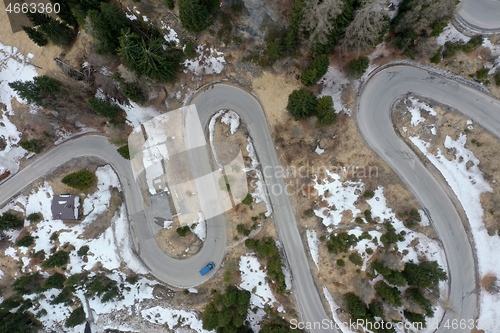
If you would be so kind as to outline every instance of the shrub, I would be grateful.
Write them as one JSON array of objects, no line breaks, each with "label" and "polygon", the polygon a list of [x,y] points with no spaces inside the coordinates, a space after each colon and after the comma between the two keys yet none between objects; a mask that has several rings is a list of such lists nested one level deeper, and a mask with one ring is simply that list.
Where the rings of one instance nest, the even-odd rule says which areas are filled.
[{"label": "shrub", "polygon": [[51,255],[51,256],[42,263],[43,268],[49,268],[60,267],[66,265],[69,261],[69,255],[67,252],[60,250]]},{"label": "shrub", "polygon": [[283,31],[276,29],[270,28],[265,38],[265,48],[258,62],[259,66],[271,66],[278,60],[284,56],[286,51],[285,38]]},{"label": "shrub", "polygon": [[190,227],[186,225],[187,226],[180,227],[176,229],[177,234],[182,237],[186,236],[191,233],[191,231]]},{"label": "shrub", "polygon": [[126,281],[128,283],[134,285],[139,281],[139,277],[136,275],[130,275],[132,276],[127,276]]},{"label": "shrub", "polygon": [[363,318],[365,317],[367,313],[367,309],[366,305],[358,296],[351,292],[347,293],[343,296],[343,297],[346,304],[347,310],[352,315],[354,319]]},{"label": "shrub", "polygon": [[128,160],[130,160],[130,153],[128,144],[117,149],[117,152],[124,158]]},{"label": "shrub", "polygon": [[89,250],[89,246],[88,245],[84,245],[82,246],[81,246],[77,252],[78,256],[83,257],[83,256],[87,255],[87,254]]},{"label": "shrub", "polygon": [[454,56],[459,51],[463,48],[464,44],[462,41],[455,42],[447,41],[444,45],[444,50],[442,53],[443,58],[446,58]]},{"label": "shrub", "polygon": [[112,124],[116,124],[122,122],[124,118],[123,115],[123,110],[119,106],[111,104],[110,102],[98,98],[92,97],[87,99],[87,103],[91,110],[97,114],[101,115],[109,119]]},{"label": "shrub", "polygon": [[369,304],[369,309],[372,315],[378,317],[384,318],[384,310],[382,302],[378,301],[374,301]]},{"label": "shrub", "polygon": [[370,199],[374,197],[374,191],[370,190],[365,190],[365,192],[363,194],[363,198],[368,199]]},{"label": "shrub", "polygon": [[42,216],[38,213],[32,213],[30,214],[25,218],[29,221],[32,222],[39,222],[41,220]]},{"label": "shrub", "polygon": [[301,78],[302,83],[306,86],[311,86],[314,84],[325,75],[328,69],[329,64],[329,60],[327,55],[323,54],[316,57],[304,71]]},{"label": "shrub", "polygon": [[196,49],[196,45],[192,42],[188,41],[185,45],[184,52],[185,53],[187,58],[190,59],[194,58],[197,54]]},{"label": "shrub", "polygon": [[38,332],[38,327],[41,326],[39,322],[34,319],[32,314],[27,311],[25,312],[21,311],[14,313],[8,311],[0,310],[0,328],[2,332],[9,332],[30,333],[34,333]]},{"label": "shrub", "polygon": [[44,250],[40,250],[38,251],[33,253],[32,256],[35,259],[43,260],[45,257],[45,252]]},{"label": "shrub", "polygon": [[348,64],[348,72],[351,76],[356,77],[360,77],[364,74],[367,69],[369,65],[369,61],[368,57],[364,56],[351,60]]},{"label": "shrub", "polygon": [[148,99],[146,94],[139,84],[136,82],[128,83],[130,82],[125,82],[121,84],[121,91],[123,95],[132,101],[141,104],[145,103]]},{"label": "shrub", "polygon": [[118,286],[116,281],[111,279],[102,273],[98,275],[94,276],[90,282],[87,286],[88,293],[91,295],[95,295],[102,296],[100,301],[106,302],[111,300],[119,295],[119,291]]},{"label": "shrub", "polygon": [[8,212],[4,213],[0,216],[0,231],[19,228],[23,226],[24,225],[24,221],[20,219],[13,214]]},{"label": "shrub", "polygon": [[71,289],[72,288],[65,286],[62,290],[57,296],[50,301],[51,306],[52,305],[59,304],[65,303],[63,304],[69,305],[72,303],[72,299],[73,295]]},{"label": "shrub", "polygon": [[430,62],[435,64],[439,64],[441,62],[442,58],[442,51],[443,47],[441,45],[437,50],[435,54],[430,58]]},{"label": "shrub", "polygon": [[316,96],[309,90],[305,89],[294,90],[289,96],[288,99],[287,109],[294,118],[296,120],[302,119],[307,117],[313,114],[315,110],[317,102]]},{"label": "shrub", "polygon": [[35,139],[31,139],[33,140],[23,140],[19,142],[19,145],[24,149],[31,152],[38,154],[41,152],[43,148],[43,144],[41,140]]},{"label": "shrub", "polygon": [[65,275],[64,275],[60,273],[54,273],[54,274],[48,277],[45,281],[42,288],[46,290],[53,288],[57,289],[61,289],[64,287],[64,283],[66,279]]},{"label": "shrub", "polygon": [[245,236],[249,236],[251,232],[251,230],[247,228],[246,227],[244,224],[239,224],[238,223],[237,228],[238,233],[243,234]]},{"label": "shrub", "polygon": [[88,170],[81,170],[76,172],[69,174],[62,179],[62,183],[78,190],[84,191],[90,188],[96,181],[96,177],[94,173]]},{"label": "shrub", "polygon": [[245,242],[245,246],[250,249],[255,250],[258,256],[267,258],[267,263],[266,270],[269,276],[275,281],[276,285],[276,293],[284,293],[286,289],[285,277],[282,269],[283,267],[281,256],[275,243],[274,239],[270,237],[267,237],[260,240],[248,239]]},{"label": "shrub", "polygon": [[489,68],[484,68],[484,67],[476,71],[475,75],[478,80],[485,80],[487,77],[489,72]]},{"label": "shrub", "polygon": [[495,74],[494,75],[494,81],[496,86],[500,86],[500,70],[497,69]]},{"label": "shrub", "polygon": [[435,37],[439,36],[445,27],[447,26],[449,19],[450,18],[446,17],[436,21],[432,24],[431,25],[432,33],[431,31],[431,36]]},{"label": "shrub", "polygon": [[20,297],[16,295],[17,296],[12,296],[2,301],[4,302],[0,303],[0,309],[7,310],[11,310],[20,306],[23,299]]},{"label": "shrub", "polygon": [[406,264],[403,273],[404,276],[408,282],[408,284],[412,286],[416,286],[422,288],[428,288],[436,286],[439,282],[447,279],[447,276],[443,269],[440,267],[436,261],[428,261],[417,264],[410,262]]},{"label": "shrub", "polygon": [[463,52],[468,53],[472,52],[474,50],[481,45],[482,45],[483,39],[483,37],[479,35],[474,35],[462,48]]},{"label": "shrub", "polygon": [[414,227],[417,223],[421,222],[421,216],[419,212],[415,209],[410,210],[402,214],[403,221],[406,227],[410,228]]},{"label": "shrub", "polygon": [[426,327],[426,323],[425,316],[421,314],[415,313],[405,310],[404,312],[404,316],[412,323],[419,323],[422,328],[424,328]]},{"label": "shrub", "polygon": [[430,301],[424,297],[419,288],[408,288],[405,293],[406,298],[415,302],[421,306],[427,316],[432,317],[434,316],[434,312],[432,308],[432,305]]},{"label": "shrub", "polygon": [[358,266],[362,266],[363,262],[363,260],[361,256],[356,252],[354,252],[349,255],[349,260],[353,263]]},{"label": "shrub", "polygon": [[242,201],[243,204],[249,205],[253,202],[253,198],[251,194],[249,192]]},{"label": "shrub", "polygon": [[315,108],[315,112],[318,119],[319,124],[324,126],[329,125],[335,122],[336,118],[335,109],[334,111],[332,96],[323,96],[317,100],[317,103]]},{"label": "shrub", "polygon": [[74,310],[66,320],[65,325],[67,327],[74,327],[78,325],[82,324],[86,321],[86,317],[85,312],[82,306],[80,306]]},{"label": "shrub", "polygon": [[375,286],[375,290],[380,298],[389,303],[396,306],[400,306],[402,305],[402,301],[401,296],[399,290],[395,287],[391,287],[388,285],[383,281],[379,281]]},{"label": "shrub", "polygon": [[29,247],[34,244],[34,237],[30,236],[32,235],[28,235],[23,237],[22,238],[17,240],[16,245],[19,247]]},{"label": "shrub", "polygon": [[345,266],[345,262],[344,260],[339,258],[339,259],[336,260],[336,264],[340,267],[344,267]]},{"label": "shrub", "polygon": [[54,241],[58,240],[59,234],[56,230],[55,232],[53,232],[49,239],[51,240],[49,241],[56,242]]},{"label": "shrub", "polygon": [[78,274],[77,272],[77,274],[73,274],[70,276],[68,278],[65,282],[65,286],[72,288],[72,289],[86,279],[86,274],[82,273]]},{"label": "shrub", "polygon": [[395,231],[395,228],[389,222],[384,224],[387,230],[380,238],[380,241],[383,243],[386,248],[389,244],[404,240],[404,238],[402,235],[398,235]]},{"label": "shrub", "polygon": [[387,281],[388,282],[396,286],[406,286],[407,282],[405,278],[401,272],[387,268],[380,260],[376,260],[371,264],[371,268],[381,274]]},{"label": "shrub", "polygon": [[39,273],[33,273],[35,274],[30,274],[22,276],[15,280],[13,284],[13,289],[20,295],[31,294],[39,290],[43,279]]},{"label": "shrub", "polygon": [[234,286],[227,286],[223,295],[215,292],[213,298],[206,306],[202,315],[202,322],[204,330],[213,330],[219,332],[247,332],[250,330],[246,321],[247,314],[250,304],[250,299],[251,295],[249,291],[239,289]]},{"label": "shrub", "polygon": [[336,235],[332,233],[329,238],[330,238],[326,245],[327,245],[328,251],[335,254],[343,253],[348,251],[350,247],[356,245],[358,241],[357,237],[355,235],[349,234],[345,232],[341,232]]},{"label": "shrub", "polygon": [[164,2],[168,9],[173,10],[175,7],[175,0],[164,0]]},{"label": "shrub", "polygon": [[370,210],[365,210],[364,212],[365,220],[366,218],[367,222],[371,222],[373,221],[372,216],[372,214]]}]

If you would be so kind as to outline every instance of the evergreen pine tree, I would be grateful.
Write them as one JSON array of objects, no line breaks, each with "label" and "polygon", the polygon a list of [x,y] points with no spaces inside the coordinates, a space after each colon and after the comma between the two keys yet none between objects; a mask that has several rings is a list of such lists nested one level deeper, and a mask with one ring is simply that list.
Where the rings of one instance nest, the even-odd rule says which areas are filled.
[{"label": "evergreen pine tree", "polygon": [[66,47],[70,45],[75,35],[74,31],[69,26],[64,23],[51,18],[50,17],[50,21],[41,25],[40,29],[54,44],[62,47]]},{"label": "evergreen pine tree", "polygon": [[288,100],[287,109],[296,121],[297,120],[308,117],[314,113],[317,102],[316,96],[309,90],[305,89],[300,89],[292,92],[289,96]]},{"label": "evergreen pine tree", "polygon": [[78,23],[79,26],[84,28],[86,30],[87,27],[85,23],[85,20],[90,10],[100,11],[100,4],[99,0],[80,0],[75,4],[71,4],[71,11],[73,15]]},{"label": "evergreen pine tree", "polygon": [[41,13],[37,12],[34,13],[28,12],[26,15],[34,26],[37,26],[48,23],[52,20],[52,18],[46,14]]},{"label": "evergreen pine tree", "polygon": [[211,21],[209,9],[203,1],[199,0],[179,0],[179,13],[182,24],[188,31],[195,32],[199,32],[211,25]]},{"label": "evergreen pine tree", "polygon": [[322,125],[329,125],[333,123],[335,121],[336,117],[335,111],[333,107],[333,101],[331,96],[324,96],[319,99],[315,109],[318,120],[318,122]]},{"label": "evergreen pine tree", "polygon": [[119,46],[119,38],[122,34],[122,31],[130,26],[130,21],[120,9],[109,4],[105,3],[101,3],[100,7],[100,11],[92,10],[88,13],[92,29],[91,34],[97,39],[99,43],[97,51],[100,53],[115,53]]},{"label": "evergreen pine tree", "polygon": [[120,39],[120,46],[118,53],[123,62],[132,70],[141,75],[145,75],[160,82],[170,82],[174,80],[180,65],[181,56],[179,51],[172,48],[164,49],[164,42],[161,38],[153,37],[147,41],[140,38],[137,34],[131,33],[127,30]]},{"label": "evergreen pine tree", "polygon": [[48,42],[48,40],[43,33],[39,31],[34,28],[23,26],[23,29],[31,40],[36,44],[39,46],[45,46]]},{"label": "evergreen pine tree", "polygon": [[70,26],[75,27],[75,29],[78,25],[78,23],[76,19],[72,13],[70,5],[68,1],[69,0],[50,0],[52,4],[59,4],[60,8],[59,12],[57,14],[59,18]]},{"label": "evergreen pine tree", "polygon": [[8,82],[9,87],[13,89],[21,98],[26,100],[29,104],[33,103],[40,104],[41,102],[41,98],[40,93],[38,89],[35,84],[31,81],[14,81],[9,83]]}]

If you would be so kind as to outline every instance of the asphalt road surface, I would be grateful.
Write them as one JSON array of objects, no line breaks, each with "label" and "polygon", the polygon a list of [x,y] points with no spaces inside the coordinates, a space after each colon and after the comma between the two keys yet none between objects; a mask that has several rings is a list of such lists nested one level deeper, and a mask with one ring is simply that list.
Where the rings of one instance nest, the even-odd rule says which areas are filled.
[{"label": "asphalt road surface", "polygon": [[459,23],[463,25],[474,33],[487,34],[500,33],[500,0],[462,0],[458,6],[455,17]]},{"label": "asphalt road surface", "polygon": [[[475,292],[475,274],[472,250],[455,208],[439,183],[432,176],[414,154],[395,133],[390,118],[390,110],[394,101],[409,92],[425,96],[457,109],[500,137],[500,102],[474,89],[420,69],[407,66],[395,66],[383,70],[373,76],[364,87],[359,102],[357,118],[360,129],[369,145],[392,167],[407,184],[424,207],[428,209],[446,251],[451,277],[450,301],[452,306],[445,318],[455,319],[473,318],[477,310],[477,296]],[[187,287],[201,283],[209,277],[201,277],[197,271],[208,262],[223,257],[225,244],[225,225],[208,223],[207,241],[200,253],[188,259],[178,261],[169,257],[156,245],[150,223],[146,222],[143,202],[138,186],[135,182],[129,162],[123,159],[105,137],[90,135],[71,140],[52,149],[4,183],[0,195],[0,205],[6,203],[28,185],[70,159],[82,156],[96,156],[111,164],[118,174],[122,183],[134,240],[141,258],[157,278],[173,285]],[[261,163],[266,170],[266,183],[273,205],[275,222],[293,275],[294,290],[302,320],[310,322],[319,322],[328,318],[311,275],[302,240],[298,232],[294,211],[288,196],[281,193],[285,183],[273,173],[279,165],[266,120],[259,103],[252,96],[237,88],[226,85],[216,85],[194,97],[203,126],[207,124],[211,115],[219,109],[230,109],[239,113],[249,130]]]},{"label": "asphalt road surface", "polygon": [[[450,298],[451,308],[446,312],[445,319],[462,319],[474,318],[477,314],[475,267],[471,246],[456,210],[443,188],[447,184],[439,184],[411,150],[395,133],[390,117],[393,102],[407,93],[411,92],[433,99],[456,109],[480,124],[495,135],[500,138],[500,102],[472,88],[421,69],[405,66],[395,66],[383,70],[374,75],[365,85],[359,100],[357,118],[359,127],[369,146],[375,151],[393,168],[409,187],[420,202],[430,213],[434,227],[442,241],[447,257],[451,279]],[[24,188],[72,158],[87,156],[98,157],[111,164],[119,176],[123,189],[135,247],[141,259],[157,278],[169,284],[180,287],[189,287],[202,283],[215,274],[216,270],[201,278],[198,272],[208,261],[214,261],[219,266],[224,256],[226,235],[224,218],[220,216],[210,219],[207,224],[207,239],[201,251],[195,256],[182,260],[171,259],[159,248],[154,239],[153,225],[146,213],[144,202],[128,161],[123,159],[105,137],[90,135],[68,141],[52,149],[1,185],[0,207],[7,203]],[[261,107],[253,97],[240,89],[227,85],[218,84],[196,95],[191,102],[197,106],[204,128],[212,114],[221,109],[232,109],[242,117],[248,128],[262,166],[266,171],[266,184],[272,201],[275,222],[293,277],[294,291],[298,304],[301,321],[318,322],[329,319],[311,275],[303,243],[299,234],[293,208],[287,195],[283,195],[284,181],[274,173],[279,164],[266,119]],[[486,32],[499,30],[500,0],[463,0],[457,11],[457,18],[471,28]],[[199,156],[204,165],[208,165],[208,154]],[[210,170],[200,168],[198,172],[204,173]],[[330,331],[318,329],[312,332],[326,332]],[[441,327],[439,332],[447,331]]]},{"label": "asphalt road surface", "polygon": [[[444,320],[474,319],[477,314],[477,304],[478,298],[476,293],[475,264],[471,245],[459,216],[452,202],[443,188],[449,185],[439,183],[413,152],[395,132],[391,119],[392,104],[398,99],[411,92],[431,99],[454,108],[481,125],[500,139],[500,102],[495,99],[468,86],[415,67],[400,65],[384,69],[372,76],[362,90],[358,104],[357,117],[359,128],[367,143],[404,181],[424,208],[428,209],[435,229],[444,246],[450,273],[450,301],[451,307],[446,313]],[[467,332],[467,330],[454,329],[449,332]],[[442,327],[438,332],[447,332]]]}]

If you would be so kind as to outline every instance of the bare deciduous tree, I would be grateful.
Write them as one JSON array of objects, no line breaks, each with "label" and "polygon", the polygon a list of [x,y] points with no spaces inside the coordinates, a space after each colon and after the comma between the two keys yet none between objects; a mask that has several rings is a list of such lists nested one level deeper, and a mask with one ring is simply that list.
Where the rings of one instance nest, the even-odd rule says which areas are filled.
[{"label": "bare deciduous tree", "polygon": [[354,50],[360,52],[368,50],[375,46],[380,38],[382,33],[386,28],[388,24],[388,20],[378,2],[379,1],[372,1],[370,2],[365,2],[364,6],[356,12],[354,19],[346,30],[345,35],[341,43],[343,51],[350,51]]},{"label": "bare deciduous tree", "polygon": [[318,42],[323,43],[327,41],[328,34],[334,29],[335,24],[335,20],[342,11],[344,7],[344,0],[305,0],[304,13],[302,23],[304,29],[308,32],[310,37],[309,39],[310,43]]}]

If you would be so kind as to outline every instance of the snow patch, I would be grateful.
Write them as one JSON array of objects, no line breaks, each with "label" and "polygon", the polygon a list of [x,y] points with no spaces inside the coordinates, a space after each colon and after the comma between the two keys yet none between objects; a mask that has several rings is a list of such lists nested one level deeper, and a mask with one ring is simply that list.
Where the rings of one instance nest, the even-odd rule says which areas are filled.
[{"label": "snow patch", "polygon": [[240,258],[239,269],[241,273],[241,277],[242,281],[239,287],[252,293],[250,301],[251,306],[256,306],[263,309],[266,304],[272,306],[277,302],[266,280],[267,273],[261,269],[261,265],[256,257],[249,255],[245,255]]},{"label": "snow patch", "polygon": [[455,28],[451,22],[443,29],[443,30],[440,35],[436,38],[436,43],[439,45],[444,45],[447,41],[454,42],[462,41],[466,43],[470,40],[470,37],[468,37],[464,35]]},{"label": "snow patch", "polygon": [[183,72],[187,73],[189,71],[196,75],[203,75],[220,74],[224,68],[226,63],[223,53],[216,50],[205,45],[198,45],[196,51],[198,56],[193,59],[188,59],[183,62],[187,69]]},{"label": "snow patch", "polygon": [[315,230],[311,230],[307,229],[306,232],[308,247],[309,247],[312,259],[319,271],[319,263],[318,265],[319,259],[319,248],[320,242],[317,236],[317,234]]},{"label": "snow patch", "polygon": [[201,320],[197,318],[196,312],[187,312],[189,311],[175,309],[157,306],[151,308],[143,310],[141,312],[142,317],[146,320],[154,324],[162,325],[166,325],[170,330],[175,330],[179,327],[186,327],[197,332],[210,332],[203,329]]},{"label": "snow patch", "polygon": [[[464,147],[468,139],[465,134],[461,134],[456,141],[447,135],[444,143],[444,147],[454,152],[455,156],[448,160],[438,148],[436,156],[428,151],[428,143],[417,137],[409,137],[413,143],[441,173],[456,195],[463,207],[469,221],[477,253],[479,274],[480,278],[488,274],[492,274],[498,277],[500,276],[500,268],[496,254],[500,244],[500,239],[495,236],[489,236],[483,221],[484,210],[481,204],[481,194],[492,190],[489,184],[484,179],[479,166],[480,162],[471,151]],[[500,314],[496,310],[500,304],[500,297],[481,290],[479,297],[480,301],[479,330],[483,327],[488,327],[488,323],[500,321]]]},{"label": "snow patch", "polygon": [[333,100],[334,108],[336,111],[336,113],[344,112],[348,115],[352,115],[352,111],[343,104],[342,99],[342,93],[344,88],[349,84],[349,80],[345,74],[341,71],[333,67],[329,67],[327,72],[323,78],[317,84],[323,84],[323,88],[318,97],[331,96]]}]

